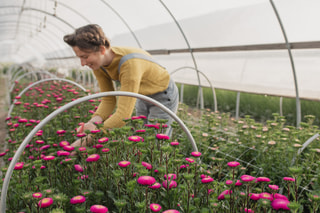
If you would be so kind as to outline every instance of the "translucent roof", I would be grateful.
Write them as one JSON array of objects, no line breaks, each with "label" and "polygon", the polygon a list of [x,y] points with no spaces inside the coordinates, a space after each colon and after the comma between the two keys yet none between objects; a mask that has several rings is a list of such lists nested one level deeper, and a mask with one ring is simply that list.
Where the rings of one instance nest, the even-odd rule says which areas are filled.
[{"label": "translucent roof", "polygon": [[71,48],[64,43],[62,38],[66,34],[73,32],[75,28],[91,23],[99,24],[104,30],[114,46],[131,46],[140,47],[149,51],[161,63],[165,66],[177,82],[232,90],[293,97],[297,95],[296,85],[301,98],[320,100],[320,88],[315,79],[319,79],[320,59],[320,29],[317,25],[317,20],[320,20],[320,0],[296,0],[167,0],[66,0],[62,1],[48,0],[0,0],[0,62],[27,63],[37,68],[45,69],[53,67],[63,69],[80,68],[79,60],[75,56]]}]

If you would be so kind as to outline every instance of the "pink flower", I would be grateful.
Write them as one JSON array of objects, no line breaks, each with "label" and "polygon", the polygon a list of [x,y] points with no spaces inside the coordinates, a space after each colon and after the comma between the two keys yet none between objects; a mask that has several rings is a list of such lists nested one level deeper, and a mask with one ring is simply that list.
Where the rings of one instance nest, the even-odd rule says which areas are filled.
[{"label": "pink flower", "polygon": [[110,149],[108,148],[103,148],[101,151],[105,153],[110,151]]},{"label": "pink flower", "polygon": [[[169,189],[174,188],[178,187],[177,186],[177,182],[172,180],[169,180]],[[162,186],[167,189],[168,185],[168,181],[166,179],[164,182],[163,180]]]},{"label": "pink flower", "polygon": [[124,168],[130,165],[132,163],[128,161],[120,161],[118,164],[119,166]]},{"label": "pink flower", "polygon": [[233,194],[232,193],[232,191],[230,190],[226,190],[224,191],[218,196],[218,200],[224,200],[225,199],[225,195]]},{"label": "pink flower", "polygon": [[86,199],[84,196],[80,195],[76,196],[74,196],[74,197],[70,199],[70,203],[73,204],[78,204],[83,203],[87,200]]},{"label": "pink flower", "polygon": [[163,213],[179,213],[179,211],[178,210],[170,209],[162,212]]},{"label": "pink flower", "polygon": [[169,144],[172,146],[178,146],[179,144],[179,142],[178,141],[174,141]]},{"label": "pink flower", "polygon": [[146,169],[151,170],[152,169],[152,165],[146,162],[141,161],[143,162],[141,163]]},{"label": "pink flower", "polygon": [[151,203],[149,207],[150,207],[150,209],[154,212],[158,212],[162,209],[161,205],[153,203]]},{"label": "pink flower", "polygon": [[288,181],[295,182],[295,179],[291,177],[284,177],[283,180]]},{"label": "pink flower", "polygon": [[35,143],[40,144],[44,144],[44,141],[42,140],[36,140]]},{"label": "pink flower", "polygon": [[201,181],[203,183],[210,183],[214,181],[214,179],[210,177],[204,177],[206,178],[202,178]]},{"label": "pink flower", "polygon": [[270,182],[270,179],[266,177],[258,177],[257,179],[256,177],[256,182]]},{"label": "pink flower", "polygon": [[232,162],[228,162],[227,165],[230,167],[236,167],[240,165],[240,163],[236,161],[230,161]]},{"label": "pink flower", "polygon": [[250,199],[253,200],[259,200],[260,198],[260,194],[256,193],[250,193],[249,196]]},{"label": "pink flower", "polygon": [[57,132],[56,133],[60,135],[66,133],[66,130],[57,130]]},{"label": "pink flower", "polygon": [[50,206],[53,202],[53,199],[51,198],[44,198],[42,199],[38,202],[38,206],[41,208],[45,208]]},{"label": "pink flower", "polygon": [[21,170],[23,168],[24,162],[20,162],[16,163],[16,164],[14,168],[14,170]]},{"label": "pink flower", "polygon": [[275,190],[275,191],[279,190],[279,186],[275,185],[268,185],[270,189]]},{"label": "pink flower", "polygon": [[160,140],[168,140],[171,138],[167,135],[163,134],[160,133],[156,135],[156,138]]},{"label": "pink flower", "polygon": [[80,138],[87,136],[86,135],[86,133],[78,133],[76,136]]},{"label": "pink flower", "polygon": [[288,200],[288,198],[284,195],[277,193],[276,192],[273,196],[274,199],[279,199]]},{"label": "pink flower", "polygon": [[41,198],[42,197],[42,193],[38,192],[34,193],[31,195],[35,198]]},{"label": "pink flower", "polygon": [[40,147],[40,151],[43,150],[45,150],[51,147],[50,146],[49,144],[47,145],[43,145],[45,146]]},{"label": "pink flower", "polygon": [[89,131],[94,134],[94,133],[98,133],[102,130],[98,129],[93,130]]},{"label": "pink flower", "polygon": [[142,137],[140,136],[129,136],[128,139],[129,141],[138,142],[142,141]]},{"label": "pink flower", "polygon": [[71,144],[67,141],[61,141],[59,144],[60,147],[63,147],[67,145],[69,145]]},{"label": "pink flower", "polygon": [[276,199],[272,201],[271,205],[273,209],[278,210],[282,209],[285,210],[290,210],[290,207],[289,209],[288,204],[291,203],[287,200],[283,199]]},{"label": "pink flower", "polygon": [[148,187],[152,189],[157,189],[161,187],[161,184],[157,182],[152,185]]},{"label": "pink flower", "polygon": [[234,182],[231,180],[227,180],[226,183],[226,185],[230,185]]},{"label": "pink flower", "polygon": [[141,176],[137,179],[137,183],[141,184],[142,185],[151,185],[155,183],[156,181],[154,177],[150,176]]},{"label": "pink flower", "polygon": [[144,129],[140,129],[135,131],[137,133],[143,133],[147,131]]},{"label": "pink flower", "polygon": [[184,159],[190,163],[193,163],[195,160],[191,158],[186,158]]},{"label": "pink flower", "polygon": [[86,151],[86,147],[79,147],[78,150],[82,152]]},{"label": "pink flower", "polygon": [[190,154],[195,157],[200,157],[201,156],[201,152],[195,151]]},{"label": "pink flower", "polygon": [[94,205],[90,207],[90,211],[94,213],[104,213],[108,212],[108,208],[102,205]]},{"label": "pink flower", "polygon": [[43,160],[49,161],[50,160],[54,160],[55,158],[55,156],[50,156],[52,155],[43,157]]},{"label": "pink flower", "polygon": [[75,170],[79,172],[83,172],[84,170],[82,166],[78,164],[75,164],[74,166]]},{"label": "pink flower", "polygon": [[[175,180],[177,177],[177,175],[172,173],[168,174],[168,179],[171,180]],[[167,178],[167,175],[165,173],[164,177],[166,181]]]},{"label": "pink flower", "polygon": [[237,180],[235,184],[235,186],[239,186],[243,185],[240,180]]},{"label": "pink flower", "polygon": [[76,148],[74,147],[69,145],[65,145],[64,147],[63,145],[63,149],[66,151],[69,151],[70,152],[74,150]]},{"label": "pink flower", "polygon": [[98,161],[100,159],[100,155],[98,154],[93,154],[89,156],[86,160],[87,162],[91,162]]},{"label": "pink flower", "polygon": [[243,182],[250,182],[256,179],[255,178],[255,177],[248,175],[243,175],[240,177]]},{"label": "pink flower", "polygon": [[20,123],[27,123],[29,121],[26,119],[22,118],[17,121]]},{"label": "pink flower", "polygon": [[5,154],[6,156],[6,152],[2,152],[1,154],[0,152],[0,157],[4,156]]},{"label": "pink flower", "polygon": [[260,199],[267,199],[271,201],[273,200],[273,196],[269,193],[265,192],[261,193],[260,194]]},{"label": "pink flower", "polygon": [[100,143],[104,143],[109,141],[109,138],[105,137],[98,139],[99,144]]},{"label": "pink flower", "polygon": [[70,154],[70,152],[62,150],[58,150],[60,151],[57,151],[57,155],[60,156],[69,156]]}]

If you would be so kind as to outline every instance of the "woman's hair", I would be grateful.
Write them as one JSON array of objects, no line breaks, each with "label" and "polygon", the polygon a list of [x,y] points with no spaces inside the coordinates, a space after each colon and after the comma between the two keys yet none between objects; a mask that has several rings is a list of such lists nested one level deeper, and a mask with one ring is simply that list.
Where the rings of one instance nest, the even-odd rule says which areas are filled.
[{"label": "woman's hair", "polygon": [[99,51],[100,46],[104,46],[108,48],[110,47],[110,43],[108,39],[105,35],[102,29],[99,25],[95,24],[90,24],[76,29],[74,33],[66,35],[63,38],[66,43],[72,47],[77,46],[80,50],[85,51],[95,51],[93,52]]}]

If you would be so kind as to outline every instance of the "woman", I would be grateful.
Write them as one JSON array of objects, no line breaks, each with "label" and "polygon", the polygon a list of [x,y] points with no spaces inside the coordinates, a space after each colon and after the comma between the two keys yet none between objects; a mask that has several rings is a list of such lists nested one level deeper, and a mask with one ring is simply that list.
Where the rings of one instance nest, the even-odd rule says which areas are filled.
[{"label": "woman", "polygon": [[[112,80],[119,81],[121,86],[119,91],[124,91],[142,94],[150,97],[158,101],[174,112],[176,112],[178,105],[178,89],[166,69],[161,66],[154,61],[149,53],[141,49],[126,47],[111,47],[109,40],[106,37],[101,27],[95,24],[91,24],[76,29],[74,33],[64,36],[64,41],[72,47],[76,55],[80,58],[82,66],[87,66],[91,68],[98,82],[100,88],[100,92],[114,91]],[[124,119],[131,117],[136,104],[136,113],[138,116],[143,115],[150,119],[168,119],[168,125],[172,120],[169,115],[156,106],[136,98],[120,96],[116,108],[116,97],[103,97],[100,104],[90,120],[84,125],[83,130],[92,130],[96,129],[95,122],[99,123],[103,122],[103,128],[106,129],[120,127],[125,124]],[[76,141],[72,146],[79,146],[81,141]]]}]

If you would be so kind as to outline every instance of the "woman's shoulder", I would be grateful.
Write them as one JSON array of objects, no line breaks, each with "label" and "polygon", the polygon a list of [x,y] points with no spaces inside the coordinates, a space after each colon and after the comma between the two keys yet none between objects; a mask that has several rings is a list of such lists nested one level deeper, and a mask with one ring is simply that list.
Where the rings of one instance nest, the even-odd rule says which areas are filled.
[{"label": "woman's shoulder", "polygon": [[151,55],[148,52],[140,48],[135,47],[119,46],[115,46],[111,47],[113,52],[119,55],[123,55],[122,56],[132,53],[140,53],[148,55]]}]

